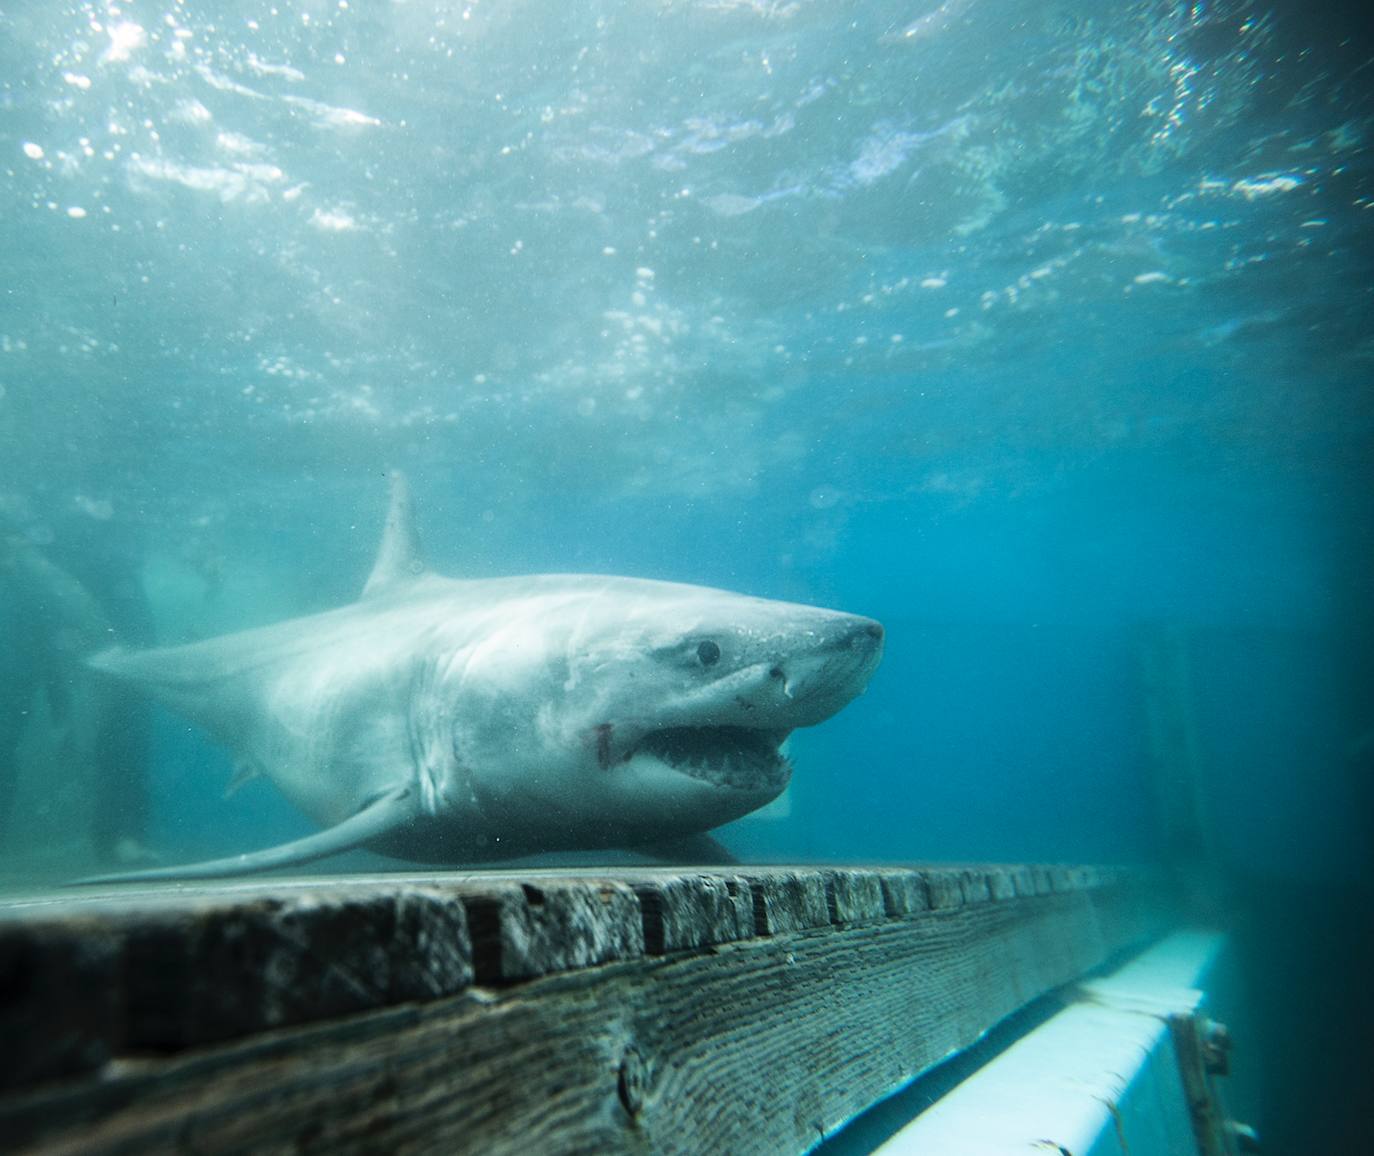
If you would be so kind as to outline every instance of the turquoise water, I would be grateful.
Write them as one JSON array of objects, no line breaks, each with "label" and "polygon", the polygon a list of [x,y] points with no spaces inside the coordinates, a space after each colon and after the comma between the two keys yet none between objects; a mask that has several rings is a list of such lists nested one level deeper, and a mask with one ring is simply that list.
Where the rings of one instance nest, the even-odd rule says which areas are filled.
[{"label": "turquoise water", "polygon": [[[407,471],[432,565],[454,577],[585,570],[701,583],[872,615],[887,626],[887,654],[866,696],[791,743],[797,771],[785,805],[718,833],[740,858],[1151,860],[1161,853],[1141,655],[1153,637],[1180,637],[1187,672],[1169,693],[1187,717],[1215,859],[1262,894],[1366,896],[1371,801],[1371,247],[1371,42],[1361,6],[924,2],[278,3],[0,4],[0,516],[5,534],[81,580],[127,645],[184,642],[338,606],[362,589],[381,529],[388,469]],[[130,704],[121,757],[145,770],[92,806],[70,760],[83,747],[75,715],[33,697],[78,679],[75,645],[12,594],[0,603],[6,744],[28,753],[2,844],[12,868],[60,874],[77,860],[87,827],[173,862],[258,848],[314,830],[261,780],[223,800],[232,757],[176,716]],[[1361,959],[1337,934],[1328,955]]]}]

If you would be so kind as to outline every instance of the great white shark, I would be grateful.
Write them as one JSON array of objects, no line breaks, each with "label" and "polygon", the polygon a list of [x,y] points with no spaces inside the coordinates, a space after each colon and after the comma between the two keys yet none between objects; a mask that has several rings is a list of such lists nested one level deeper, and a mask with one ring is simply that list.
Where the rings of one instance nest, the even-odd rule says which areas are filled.
[{"label": "great white shark", "polygon": [[660,847],[708,831],[765,805],[785,789],[793,768],[780,749],[790,731],[829,719],[863,690],[882,657],[883,628],[870,618],[684,584],[624,577],[554,574],[474,580],[454,580],[429,573],[421,557],[406,481],[395,473],[382,545],[360,599],[347,607],[187,645],[133,652],[111,649],[89,660],[101,672],[131,683],[206,729],[233,752],[241,774],[262,774],[324,830],[284,845],[217,860],[103,876],[87,881],[215,878],[299,865],[360,846],[418,863],[478,862],[553,850]]}]

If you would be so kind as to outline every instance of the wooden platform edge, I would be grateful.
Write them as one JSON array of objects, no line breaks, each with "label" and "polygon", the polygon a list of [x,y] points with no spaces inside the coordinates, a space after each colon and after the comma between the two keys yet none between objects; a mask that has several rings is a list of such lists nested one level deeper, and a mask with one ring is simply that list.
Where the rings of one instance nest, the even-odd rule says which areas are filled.
[{"label": "wooden platform edge", "polygon": [[[151,1145],[177,1114],[157,1114],[189,1094],[200,1112],[226,1095],[251,1122],[274,1118],[264,1104],[311,1104],[305,1115],[278,1118],[280,1136],[340,1116],[328,1148],[348,1148],[352,1101],[287,1095],[269,1074],[289,1057],[294,1071],[354,1054],[415,1080],[422,1096],[425,1046],[447,1054],[443,1102],[468,1106],[459,1137],[482,1136],[482,1150],[526,1150],[556,1102],[571,1102],[558,1143],[590,1127],[590,1150],[688,1150],[708,1141],[726,1151],[801,1149],[1045,990],[1071,980],[1163,926],[1168,906],[1157,878],[1127,869],[1039,866],[969,866],[928,868],[801,868],[338,879],[157,891],[37,904],[0,917],[0,1031],[8,1043],[0,1110],[0,1139],[10,1148],[53,1141],[77,1122]],[[715,1111],[742,1130],[704,1136],[686,1106],[753,1087],[793,1122],[755,1149],[760,1100],[750,1111]],[[388,1115],[388,1146],[405,1151],[409,1108]],[[197,1140],[197,1150],[242,1151],[227,1135]],[[238,1140],[268,1151],[272,1135],[259,1131]],[[425,1143],[443,1135],[443,1120],[430,1112]],[[745,1009],[753,1009],[753,1034],[737,1035]],[[892,1038],[880,1059],[873,1056],[874,1035]],[[234,1098],[264,1079],[251,1105]],[[671,1137],[692,1134],[692,1145],[675,1149]],[[466,1122],[474,1114],[487,1122],[476,1134]]]}]

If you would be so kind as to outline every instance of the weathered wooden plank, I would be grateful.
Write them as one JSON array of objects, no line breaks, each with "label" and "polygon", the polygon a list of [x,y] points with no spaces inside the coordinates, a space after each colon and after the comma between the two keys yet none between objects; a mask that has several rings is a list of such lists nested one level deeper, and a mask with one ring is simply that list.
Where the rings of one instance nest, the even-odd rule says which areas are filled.
[{"label": "weathered wooden plank", "polygon": [[644,953],[643,925],[639,899],[630,884],[615,880],[562,879],[545,877],[521,882],[492,881],[456,890],[467,915],[478,982],[499,984],[616,960],[637,958]]},{"label": "weathered wooden plank", "polygon": [[[6,1062],[0,1065],[0,1089],[98,1067],[114,1054],[169,1051],[399,1003],[453,994],[471,985],[474,975],[464,905],[430,887],[383,888],[361,885],[353,889],[288,889],[280,896],[248,892],[207,899],[204,888],[185,901],[172,894],[116,906],[47,904],[36,919],[0,919],[0,1034],[7,1040]],[[67,1030],[55,1041],[46,1026],[64,1023]]]},{"label": "weathered wooden plank", "polygon": [[119,983],[122,972],[122,945],[118,936],[106,927],[91,921],[75,919],[65,922],[36,924],[17,934],[0,932],[0,1087],[0,1093],[59,1075],[98,1069],[111,1058],[114,1042],[122,1037]]},{"label": "weathered wooden plank", "polygon": [[753,901],[756,934],[763,936],[777,935],[828,926],[830,921],[825,892],[825,879],[819,871],[774,869],[754,872],[747,877]]},{"label": "weathered wooden plank", "polygon": [[[1084,973],[1160,920],[1139,876],[1044,871],[1045,893],[1020,895],[1020,868],[643,870],[619,875],[426,876],[418,879],[198,888],[126,898],[29,904],[0,922],[0,961],[27,956],[31,986],[0,995],[0,1030],[24,1064],[0,1103],[0,1148],[17,1151],[671,1151],[798,1152],[883,1094],[973,1039],[1033,996]],[[31,1048],[48,1014],[63,1014],[64,1045]],[[71,1000],[70,980],[84,974],[102,994]]]},{"label": "weathered wooden plank", "polygon": [[932,905],[927,873],[912,869],[888,869],[878,872],[885,912],[892,919],[930,910]]},{"label": "weathered wooden plank", "polygon": [[875,872],[852,870],[838,870],[825,873],[824,882],[829,922],[839,925],[871,922],[886,918],[887,914],[880,878]]},{"label": "weathered wooden plank", "polygon": [[752,886],[740,876],[700,875],[637,881],[634,886],[641,908],[645,949],[652,955],[707,947],[752,938],[756,933]]}]

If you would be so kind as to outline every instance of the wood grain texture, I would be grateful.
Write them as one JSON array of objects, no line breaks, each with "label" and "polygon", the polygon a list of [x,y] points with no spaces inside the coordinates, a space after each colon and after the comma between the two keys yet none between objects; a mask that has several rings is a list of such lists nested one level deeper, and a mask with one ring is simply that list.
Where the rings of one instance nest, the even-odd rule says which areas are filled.
[{"label": "wood grain texture", "polygon": [[795,868],[413,877],[223,885],[21,903],[0,920],[0,979],[0,1010],[9,1092],[0,1097],[0,1150],[60,1152],[802,1152],[859,1111],[975,1039],[1000,1019],[1162,927],[1166,908],[1149,878],[1116,869],[1016,867]]}]

